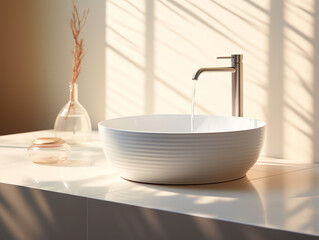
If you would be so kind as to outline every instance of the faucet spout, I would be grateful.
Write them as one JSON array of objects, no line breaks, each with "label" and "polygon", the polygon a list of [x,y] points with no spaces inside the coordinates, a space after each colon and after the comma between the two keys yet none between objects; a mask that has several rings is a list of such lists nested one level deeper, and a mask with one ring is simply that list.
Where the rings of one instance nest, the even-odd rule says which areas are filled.
[{"label": "faucet spout", "polygon": [[192,80],[198,80],[199,76],[204,72],[228,72],[232,73],[232,78],[231,76],[232,82],[232,115],[235,116],[242,117],[243,115],[243,66],[242,62],[243,56],[242,54],[235,54],[228,57],[218,57],[218,59],[231,59],[231,67],[225,67],[205,68],[201,68],[197,70],[193,76]]},{"label": "faucet spout", "polygon": [[201,68],[197,70],[193,76],[192,80],[198,80],[198,79],[201,74],[201,73],[206,72],[229,72],[233,73],[237,71],[236,70],[234,67],[216,67],[214,68]]}]

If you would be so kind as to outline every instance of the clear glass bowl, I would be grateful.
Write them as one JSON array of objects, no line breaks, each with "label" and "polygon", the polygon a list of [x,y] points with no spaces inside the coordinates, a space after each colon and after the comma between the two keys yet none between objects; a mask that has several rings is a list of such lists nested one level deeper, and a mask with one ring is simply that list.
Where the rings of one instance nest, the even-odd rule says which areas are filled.
[{"label": "clear glass bowl", "polygon": [[71,148],[70,147],[63,139],[55,137],[47,137],[45,138],[38,138],[33,141],[32,140],[32,145],[27,150],[29,158],[35,163],[42,164],[55,164],[64,161],[68,159],[71,152]]}]

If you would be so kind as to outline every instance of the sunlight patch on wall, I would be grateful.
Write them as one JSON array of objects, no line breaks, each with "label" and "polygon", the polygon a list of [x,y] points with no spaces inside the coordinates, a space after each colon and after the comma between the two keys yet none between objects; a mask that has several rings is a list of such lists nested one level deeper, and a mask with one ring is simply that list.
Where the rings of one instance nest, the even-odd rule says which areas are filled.
[{"label": "sunlight patch on wall", "polygon": [[107,1],[106,26],[106,87],[106,118],[110,118],[131,115],[142,114],[144,109],[144,33],[145,18],[144,11],[144,1],[134,1],[134,3],[123,1]]},{"label": "sunlight patch on wall", "polygon": [[[107,1],[106,37],[107,41],[106,59],[106,118],[110,117],[152,113],[165,113],[190,114],[192,91],[192,76],[197,69],[203,67],[230,66],[230,60],[216,60],[217,56],[226,56],[236,52],[244,54],[245,83],[244,87],[245,101],[245,115],[265,119],[263,106],[267,96],[264,88],[267,78],[267,36],[269,20],[265,9],[269,7],[268,1],[254,3],[242,1],[234,3],[230,3],[223,1],[159,1],[153,1],[151,6],[148,1]],[[231,77],[229,73],[213,74],[208,73],[201,76],[197,91],[195,114],[206,114],[231,115]]]},{"label": "sunlight patch on wall", "polygon": [[[268,41],[267,36],[269,18],[262,8],[269,8],[269,1],[264,1],[255,5],[244,1],[236,2],[214,1],[156,1],[156,42],[155,46],[156,52],[156,75],[159,79],[156,83],[156,99],[166,98],[168,102],[156,101],[156,111],[162,113],[166,111],[189,114],[192,84],[191,78],[195,71],[201,67],[230,66],[230,60],[216,60],[216,56],[228,56],[233,53],[244,53],[244,67],[245,81],[244,85],[245,103],[245,115],[264,119],[264,111],[263,106],[267,96],[264,87],[266,83]],[[214,74],[208,73],[202,75],[197,86],[195,114],[231,115],[231,77],[229,73]],[[168,103],[175,103],[178,98],[178,107]],[[176,92],[172,96],[170,92]]]},{"label": "sunlight patch on wall", "polygon": [[284,28],[284,94],[284,149],[283,153],[285,158],[291,158],[301,162],[312,161],[313,135],[313,110],[314,106],[313,97],[314,93],[313,62],[314,57],[313,55],[314,49],[313,45],[314,33],[313,25],[314,27],[314,0],[301,1],[295,0],[285,1],[284,10],[284,19],[285,23]]}]

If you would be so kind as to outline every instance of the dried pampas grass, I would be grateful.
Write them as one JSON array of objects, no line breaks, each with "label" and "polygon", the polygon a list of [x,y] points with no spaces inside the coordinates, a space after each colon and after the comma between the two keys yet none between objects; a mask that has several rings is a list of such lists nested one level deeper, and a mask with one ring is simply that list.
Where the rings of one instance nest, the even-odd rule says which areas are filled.
[{"label": "dried pampas grass", "polygon": [[72,17],[70,21],[70,25],[72,32],[74,40],[73,60],[72,76],[72,80],[71,82],[72,86],[71,91],[71,100],[66,118],[67,118],[70,112],[71,108],[74,104],[74,91],[75,85],[81,70],[81,65],[83,58],[85,55],[87,50],[84,51],[84,45],[82,37],[80,40],[79,36],[86,22],[89,11],[89,9],[85,10],[82,15],[82,17],[79,16],[78,10],[73,0],[72,0],[73,6],[73,8]]}]

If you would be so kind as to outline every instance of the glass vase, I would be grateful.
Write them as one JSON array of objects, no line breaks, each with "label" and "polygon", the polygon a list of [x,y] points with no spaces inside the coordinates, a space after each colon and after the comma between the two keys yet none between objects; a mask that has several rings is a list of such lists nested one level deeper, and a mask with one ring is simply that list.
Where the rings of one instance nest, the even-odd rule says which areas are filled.
[{"label": "glass vase", "polygon": [[69,144],[80,144],[84,142],[88,141],[91,133],[91,122],[88,114],[84,107],[79,103],[78,98],[78,86],[75,82],[74,84],[70,83],[69,86],[70,90],[69,99],[68,103],[61,109],[55,121],[54,129],[56,137],[62,138]]}]

